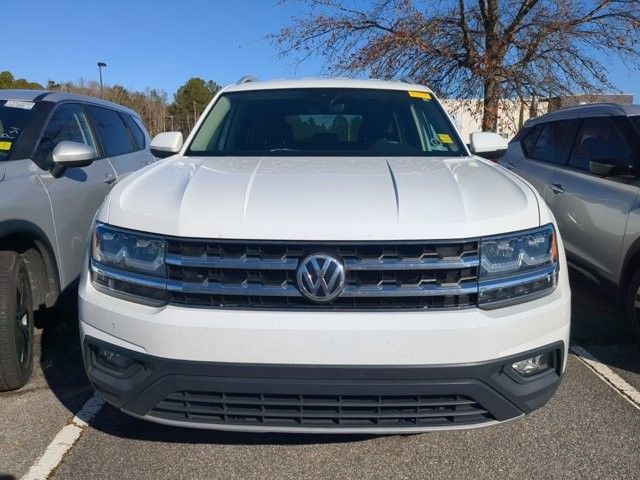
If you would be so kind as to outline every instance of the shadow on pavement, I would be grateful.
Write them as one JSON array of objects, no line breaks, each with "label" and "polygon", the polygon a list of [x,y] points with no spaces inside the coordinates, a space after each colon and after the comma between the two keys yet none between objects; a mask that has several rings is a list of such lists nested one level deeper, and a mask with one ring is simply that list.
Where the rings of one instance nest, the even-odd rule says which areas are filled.
[{"label": "shadow on pavement", "polygon": [[572,320],[571,337],[572,341],[586,348],[601,361],[610,367],[635,374],[640,374],[640,346],[634,332],[630,321],[616,303],[617,298],[615,292],[590,281],[577,272],[571,272],[572,302]]},{"label": "shadow on pavement", "polygon": [[[573,295],[573,307],[571,336],[573,341],[590,349],[600,347],[611,350],[614,354],[597,354],[599,358],[610,366],[636,374],[640,373],[640,350],[629,322],[616,306],[614,294],[591,282],[575,272],[570,272]],[[68,294],[62,305],[52,312],[44,312],[39,319],[43,327],[41,365],[49,386],[61,403],[73,413],[77,412],[93,392],[85,373],[82,361],[77,320],[77,299]],[[92,427],[109,435],[155,442],[244,445],[273,444],[282,445],[303,444],[346,443],[366,440],[373,436],[266,434],[249,434],[189,429],[159,425],[129,417],[108,404],[92,423]]]},{"label": "shadow on pavement", "polygon": [[93,394],[93,390],[85,373],[82,360],[79,337],[77,307],[77,298],[74,292],[64,294],[58,305],[53,309],[36,313],[36,325],[42,328],[40,364],[47,383],[60,402],[72,413],[77,412],[88,398]]},{"label": "shadow on pavement", "polygon": [[584,346],[593,345],[606,345],[626,343],[636,343],[636,339],[630,322],[617,304],[617,293],[611,289],[592,282],[578,272],[571,271],[572,307],[572,320],[571,339],[579,344]]}]

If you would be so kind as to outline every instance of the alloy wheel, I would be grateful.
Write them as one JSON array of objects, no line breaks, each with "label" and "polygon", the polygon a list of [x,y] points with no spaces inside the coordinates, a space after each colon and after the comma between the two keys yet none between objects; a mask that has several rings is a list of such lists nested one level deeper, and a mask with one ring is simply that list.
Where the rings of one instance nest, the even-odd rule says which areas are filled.
[{"label": "alloy wheel", "polygon": [[27,303],[28,299],[25,290],[25,279],[23,275],[20,275],[16,287],[16,320],[17,324],[16,333],[16,344],[18,357],[21,367],[25,367],[29,359],[30,342],[29,315],[29,311]]}]

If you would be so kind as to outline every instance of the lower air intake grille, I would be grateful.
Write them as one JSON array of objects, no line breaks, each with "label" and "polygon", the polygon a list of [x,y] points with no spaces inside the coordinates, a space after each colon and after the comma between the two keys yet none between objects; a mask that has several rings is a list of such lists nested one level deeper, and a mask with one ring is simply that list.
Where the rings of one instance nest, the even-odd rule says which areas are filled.
[{"label": "lower air intake grille", "polygon": [[429,396],[425,395],[411,396],[365,396],[245,394],[182,391],[171,394],[153,408],[147,415],[160,419],[183,422],[206,423],[223,425],[329,428],[381,428],[444,427],[461,426],[485,423],[494,419],[482,406],[469,397],[456,395],[444,396]]}]

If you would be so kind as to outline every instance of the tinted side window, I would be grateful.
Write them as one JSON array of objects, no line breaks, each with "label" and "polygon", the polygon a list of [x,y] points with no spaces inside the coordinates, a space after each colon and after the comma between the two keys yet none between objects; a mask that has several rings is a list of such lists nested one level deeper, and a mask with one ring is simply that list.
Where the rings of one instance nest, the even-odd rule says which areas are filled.
[{"label": "tinted side window", "polygon": [[590,160],[600,161],[622,167],[631,167],[633,163],[633,152],[629,145],[618,131],[612,121],[607,118],[591,118],[583,121],[576,137],[569,160],[569,165],[580,170],[590,171]]},{"label": "tinted side window", "polygon": [[115,111],[101,107],[89,106],[88,109],[104,146],[106,155],[111,157],[133,152],[135,149],[128,131],[119,114]]},{"label": "tinted side window", "polygon": [[558,121],[546,123],[541,125],[541,129],[533,147],[528,152],[530,157],[542,161],[556,164],[560,164],[564,163],[563,150],[566,141],[572,130],[572,121]]},{"label": "tinted side window", "polygon": [[77,104],[63,104],[56,108],[49,121],[36,150],[35,160],[41,162],[50,163],[53,150],[61,141],[71,141],[87,144],[96,150],[96,143],[93,131],[90,126],[86,115],[82,107]]},{"label": "tinted side window", "polygon": [[143,150],[146,146],[145,135],[135,120],[130,115],[120,113],[126,125],[130,132],[135,144],[137,150]]},{"label": "tinted side window", "polygon": [[521,142],[523,150],[526,155],[530,157],[533,150],[536,142],[541,130],[541,125],[537,125],[529,130],[529,131]]}]

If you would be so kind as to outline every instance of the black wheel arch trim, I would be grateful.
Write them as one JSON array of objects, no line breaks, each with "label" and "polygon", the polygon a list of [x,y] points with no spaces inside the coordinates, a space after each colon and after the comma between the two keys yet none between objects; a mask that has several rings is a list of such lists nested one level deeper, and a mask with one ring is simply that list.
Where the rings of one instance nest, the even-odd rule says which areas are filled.
[{"label": "black wheel arch trim", "polygon": [[[0,249],[6,240],[14,236],[24,235],[29,237],[33,242],[34,247],[38,250],[42,258],[47,276],[48,290],[45,303],[48,308],[54,305],[61,290],[61,281],[56,252],[51,241],[45,232],[34,223],[24,220],[9,220],[0,223]],[[5,245],[9,248],[15,247],[10,242]]]},{"label": "black wheel arch trim", "polygon": [[640,267],[640,237],[637,237],[627,251],[623,262],[619,282],[619,286],[625,291],[628,283],[634,275],[633,266]]}]

